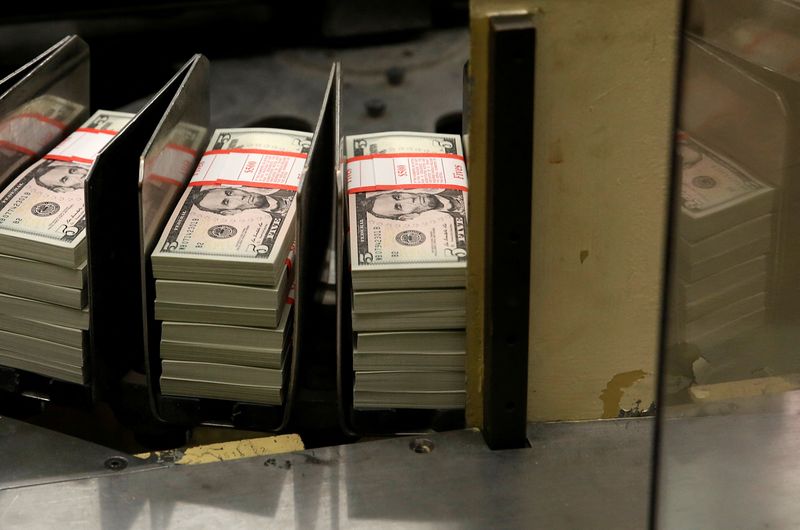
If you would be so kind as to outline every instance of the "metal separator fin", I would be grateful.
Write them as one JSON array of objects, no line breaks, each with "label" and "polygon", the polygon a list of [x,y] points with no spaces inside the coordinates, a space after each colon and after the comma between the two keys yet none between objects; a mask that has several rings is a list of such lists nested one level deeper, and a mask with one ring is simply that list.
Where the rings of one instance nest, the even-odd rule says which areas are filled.
[{"label": "metal separator fin", "polygon": [[87,44],[76,35],[66,37],[0,80],[0,118],[20,105],[40,95],[47,93],[62,97],[85,106],[84,116],[88,116],[89,90],[89,49]]},{"label": "metal separator fin", "polygon": [[114,402],[120,382],[129,371],[143,372],[145,368],[146,319],[148,302],[142,297],[143,268],[150,258],[143,253],[142,214],[140,191],[140,166],[152,139],[167,133],[165,129],[183,119],[191,117],[198,120],[197,125],[208,128],[208,60],[201,55],[195,55],[178,72],[99,153],[87,179],[85,191],[87,226],[89,305],[90,311],[90,343],[87,366],[94,399],[105,399]]},{"label": "metal separator fin", "polygon": [[[157,418],[167,421],[173,421],[169,412],[177,407],[161,407],[159,378],[161,374],[160,349],[161,328],[154,317],[155,283],[150,256],[167,220],[190,178],[207,142],[209,134],[209,63],[203,56],[194,56],[167,85],[178,83],[177,91],[174,95],[156,130],[143,149],[139,163],[138,186],[138,197],[140,218],[139,241],[139,250],[141,278],[141,307],[144,337],[144,347],[143,366],[151,407]],[[153,197],[154,191],[148,187],[149,179],[160,176],[147,174],[149,167],[155,166],[154,162],[176,143],[174,137],[181,129],[202,129],[202,138],[190,148],[195,151],[193,163],[185,167],[181,173],[172,176],[182,180],[168,206],[154,209],[145,207],[147,203],[157,199]]]},{"label": "metal separator fin", "polygon": [[335,201],[337,189],[334,179],[336,168],[339,134],[340,96],[340,65],[337,61],[331,68],[319,117],[314,132],[312,143],[297,196],[295,287],[293,346],[294,361],[291,368],[283,428],[287,426],[298,385],[299,375],[310,358],[315,354],[313,336],[321,334],[334,337],[336,323],[315,299],[316,294],[322,286],[322,272],[325,265],[332,223],[335,218]]},{"label": "metal separator fin", "polygon": [[159,390],[159,378],[161,371],[159,350],[160,330],[153,316],[154,284],[148,252],[144,253],[146,275],[143,279],[144,305],[146,311],[147,343],[146,367],[151,395],[158,417],[166,422],[187,426],[209,423],[224,423],[234,427],[273,431],[286,430],[294,403],[297,398],[300,376],[303,366],[302,359],[310,354],[311,344],[306,345],[308,338],[319,332],[320,326],[335,324],[319,317],[314,297],[324,263],[327,236],[330,232],[332,195],[333,189],[329,182],[329,176],[333,171],[336,130],[333,93],[338,77],[338,65],[333,65],[296,199],[296,235],[294,324],[293,347],[285,365],[288,371],[285,381],[284,405],[278,406],[215,399],[178,397],[162,395]]}]

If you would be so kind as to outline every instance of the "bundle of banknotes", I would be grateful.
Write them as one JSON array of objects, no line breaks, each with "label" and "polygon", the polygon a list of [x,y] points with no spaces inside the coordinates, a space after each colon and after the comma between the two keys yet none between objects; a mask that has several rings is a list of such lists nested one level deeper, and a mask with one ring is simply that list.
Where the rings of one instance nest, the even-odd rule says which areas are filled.
[{"label": "bundle of banknotes", "polygon": [[677,328],[683,342],[697,346],[701,354],[710,359],[726,343],[763,325],[765,320],[770,254],[773,249],[773,227],[776,193],[774,188],[761,181],[731,160],[715,152],[684,133],[680,133],[678,142],[681,177],[682,206],[678,222],[675,252],[676,274]]},{"label": "bundle of banknotes", "polygon": [[465,405],[465,312],[467,200],[467,174],[460,138],[456,136],[403,132],[389,132],[345,137],[348,238],[352,283],[352,320],[354,335],[354,407],[358,409],[396,408],[458,409]]},{"label": "bundle of banknotes", "polygon": [[[106,111],[99,111],[42,158],[12,180],[0,193],[0,364],[79,384],[86,382],[84,359],[89,325],[86,276],[87,262],[86,235],[86,212],[84,202],[84,185],[96,155],[131,118],[131,114]],[[69,116],[78,114],[82,109],[63,109],[62,117],[52,121],[70,120]]]},{"label": "bundle of banknotes", "polygon": [[292,264],[295,217],[295,198],[311,141],[311,134],[277,129],[219,129],[213,134],[208,147],[170,218],[152,255],[153,272],[156,279],[155,317],[162,325],[160,352],[162,363],[161,394],[241,401],[265,404],[282,404],[286,360],[291,347],[292,321]]}]

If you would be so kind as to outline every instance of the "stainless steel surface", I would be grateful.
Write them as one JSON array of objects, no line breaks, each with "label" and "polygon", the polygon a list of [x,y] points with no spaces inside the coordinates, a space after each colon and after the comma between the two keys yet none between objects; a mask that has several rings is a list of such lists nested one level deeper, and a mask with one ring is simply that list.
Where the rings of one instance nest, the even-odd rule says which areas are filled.
[{"label": "stainless steel surface", "polygon": [[[181,79],[180,88],[174,89],[169,81],[154,97],[150,104],[168,91],[175,92],[163,117],[141,154],[139,181],[141,208],[150,203],[150,209],[142,211],[143,249],[145,255],[149,256],[163,227],[173,208],[181,191],[189,180],[200,153],[206,146],[209,134],[208,127],[210,109],[208,81],[209,69],[208,59],[199,54],[192,57],[176,74],[174,79]],[[181,184],[166,191],[157,185],[158,177],[165,174]],[[170,157],[170,150],[177,145],[197,153],[191,158]],[[188,137],[187,132],[195,133]]]},{"label": "stainless steel surface", "polygon": [[415,452],[414,448],[430,448],[430,443],[400,438],[222,463],[143,470],[0,491],[0,528],[93,528],[116,529],[145,528],[457,528],[640,529],[646,527],[652,423],[648,418],[577,423],[530,425],[531,448],[496,452],[488,450],[479,431],[468,430],[427,436],[432,444],[432,452]]},{"label": "stainless steel surface", "polygon": [[[659,475],[657,521],[657,529],[795,529],[800,528],[800,451],[800,391],[762,398],[730,401],[712,406],[686,408],[683,417],[668,419],[662,429],[662,454]],[[709,416],[687,417],[699,410]]]},{"label": "stainless steel surface", "polygon": [[325,328],[330,329],[334,323],[320,317],[319,308],[314,297],[319,285],[322,272],[325,268],[326,245],[330,230],[320,230],[320,225],[324,227],[332,221],[336,189],[335,177],[336,157],[339,135],[339,110],[341,87],[340,64],[332,63],[329,69],[329,76],[314,129],[312,141],[295,200],[295,248],[293,289],[294,293],[292,344],[287,362],[290,370],[284,395],[284,414],[278,430],[285,430],[289,424],[299,387],[300,367],[306,361],[303,357],[313,352],[315,333],[325,334]]},{"label": "stainless steel surface", "polygon": [[87,44],[75,35],[64,38],[56,44],[2,80],[0,99],[0,116],[4,116],[13,110],[39,95],[48,94],[64,98],[72,102],[81,104],[87,107],[86,113],[88,117],[89,84],[89,50]]},{"label": "stainless steel surface", "polygon": [[[231,462],[157,467],[132,461],[127,469],[113,472],[103,466],[113,451],[6,418],[0,419],[0,528],[461,528],[646,529],[650,487],[652,418],[528,425],[529,449],[489,452],[480,433],[471,429],[426,437],[433,445],[412,436]],[[663,443],[671,447],[663,466],[663,497],[659,500],[659,529],[800,528],[800,396],[785,395],[779,413],[727,405],[736,415],[671,418]]]},{"label": "stainless steel surface", "polygon": [[[169,97],[170,101],[161,120],[141,153],[139,167],[139,187],[138,208],[141,224],[136,232],[139,240],[139,279],[141,287],[138,306],[142,315],[141,326],[145,373],[150,406],[161,420],[168,422],[159,406],[161,364],[159,352],[160,325],[154,318],[155,283],[149,263],[150,256],[167,221],[207,143],[210,110],[209,93],[209,61],[198,53],[189,60],[147,105],[157,108],[160,99]],[[186,154],[174,156],[178,151],[174,150],[176,145],[195,153],[187,159]],[[181,183],[179,186],[167,185],[160,181],[165,175]]]},{"label": "stainless steel surface", "polygon": [[[141,461],[107,448],[10,418],[0,417],[0,453],[3,457],[0,461],[0,490],[4,490],[45,483],[66,481],[91,476],[98,476],[122,472],[109,469],[105,464],[112,458],[121,457],[126,460],[125,472],[153,466]],[[0,516],[0,528],[5,527]],[[112,467],[116,464],[109,463]]]}]

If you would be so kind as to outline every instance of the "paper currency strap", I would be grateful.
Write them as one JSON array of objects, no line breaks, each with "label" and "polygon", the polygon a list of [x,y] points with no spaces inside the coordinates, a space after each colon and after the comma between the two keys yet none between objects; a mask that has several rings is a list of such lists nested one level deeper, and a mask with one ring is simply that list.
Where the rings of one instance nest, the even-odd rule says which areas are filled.
[{"label": "paper currency strap", "polygon": [[52,150],[43,157],[46,159],[91,164],[99,152],[118,132],[113,130],[86,128],[79,128],[71,134]]},{"label": "paper currency strap", "polygon": [[156,157],[146,165],[146,178],[151,181],[161,182],[169,185],[178,186],[182,185],[185,181],[184,177],[190,173],[194,162],[197,151],[189,147],[173,143],[168,143]]},{"label": "paper currency strap", "polygon": [[5,148],[31,156],[35,155],[56,136],[60,134],[66,126],[63,122],[37,113],[22,113],[9,117],[0,124],[0,147]]},{"label": "paper currency strap", "polygon": [[352,157],[347,159],[346,179],[349,194],[377,191],[404,189],[433,188],[468,191],[465,159],[461,155],[446,153],[394,153],[388,154],[380,153]]},{"label": "paper currency strap", "polygon": [[190,147],[174,143],[168,143],[165,147],[166,150],[178,151],[193,156],[197,155],[197,150],[190,148]]},{"label": "paper currency strap", "polygon": [[248,148],[208,150],[198,164],[189,186],[226,185],[237,185],[297,191],[307,155],[306,153]]},{"label": "paper currency strap", "polygon": [[296,243],[294,240],[289,248],[289,252],[287,256],[284,261],[284,263],[289,271],[292,270],[295,257],[296,249]]}]

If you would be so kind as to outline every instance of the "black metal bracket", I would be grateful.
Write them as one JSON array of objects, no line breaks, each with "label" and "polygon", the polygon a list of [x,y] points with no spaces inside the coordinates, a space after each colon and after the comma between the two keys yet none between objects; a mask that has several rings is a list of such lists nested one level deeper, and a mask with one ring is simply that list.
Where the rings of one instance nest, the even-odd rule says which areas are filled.
[{"label": "black metal bracket", "polygon": [[489,64],[487,138],[486,236],[485,257],[486,272],[484,290],[485,309],[484,318],[485,347],[484,354],[484,436],[491,449],[527,447],[526,430],[528,367],[532,184],[533,174],[533,130],[536,30],[531,15],[502,15],[489,18]]}]

